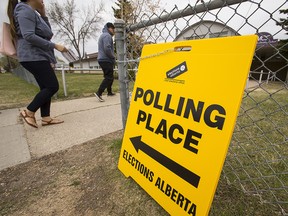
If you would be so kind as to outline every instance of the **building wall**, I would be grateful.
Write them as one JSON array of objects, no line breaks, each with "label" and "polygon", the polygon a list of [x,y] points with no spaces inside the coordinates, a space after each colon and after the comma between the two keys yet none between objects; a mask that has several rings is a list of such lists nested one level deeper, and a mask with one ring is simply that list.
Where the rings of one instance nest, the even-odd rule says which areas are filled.
[{"label": "building wall", "polygon": [[[82,64],[82,68],[96,69],[100,69],[100,66],[97,60],[98,59],[90,59],[88,60],[83,60]],[[80,66],[80,62],[74,62],[73,64],[75,69],[77,69],[81,68]]]},{"label": "building wall", "polygon": [[234,36],[239,34],[232,29],[228,27],[226,27],[219,23],[209,21],[205,21],[191,26],[187,29],[180,33],[175,40],[176,41],[190,40],[194,39],[211,38],[221,37]]}]

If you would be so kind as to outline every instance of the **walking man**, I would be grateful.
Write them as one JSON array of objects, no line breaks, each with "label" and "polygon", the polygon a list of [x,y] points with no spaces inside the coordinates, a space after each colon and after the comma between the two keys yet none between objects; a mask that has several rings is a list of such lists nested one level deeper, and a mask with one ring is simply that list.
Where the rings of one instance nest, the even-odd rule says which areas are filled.
[{"label": "walking man", "polygon": [[102,96],[103,93],[107,88],[108,96],[112,96],[116,95],[112,92],[112,86],[114,79],[114,74],[113,76],[115,62],[115,58],[113,42],[112,36],[113,37],[115,33],[115,28],[113,24],[108,22],[104,27],[102,31],[103,32],[99,39],[98,44],[98,60],[99,64],[103,71],[104,75],[104,79],[99,87],[98,91],[94,93],[95,97],[101,102],[104,102]]}]

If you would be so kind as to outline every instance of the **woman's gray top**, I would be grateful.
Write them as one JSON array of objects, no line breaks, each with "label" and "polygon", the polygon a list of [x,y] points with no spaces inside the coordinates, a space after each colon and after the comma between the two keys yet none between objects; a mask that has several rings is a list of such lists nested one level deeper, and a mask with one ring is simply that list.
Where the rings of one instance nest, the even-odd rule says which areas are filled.
[{"label": "woman's gray top", "polygon": [[15,25],[17,37],[17,55],[19,62],[44,61],[48,61],[54,64],[56,63],[56,59],[54,53],[55,44],[50,41],[53,35],[50,24],[47,17],[41,17],[32,7],[20,1],[15,8],[14,13]]}]

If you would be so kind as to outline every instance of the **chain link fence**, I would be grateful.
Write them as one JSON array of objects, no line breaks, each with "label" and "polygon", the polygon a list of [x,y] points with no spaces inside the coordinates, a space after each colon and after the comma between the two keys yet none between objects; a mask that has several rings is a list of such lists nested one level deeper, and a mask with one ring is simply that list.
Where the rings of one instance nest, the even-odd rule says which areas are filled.
[{"label": "chain link fence", "polygon": [[33,75],[22,67],[19,63],[16,68],[12,69],[14,75],[15,75],[28,82],[29,83],[34,84],[32,85],[38,86],[38,85]]},{"label": "chain link fence", "polygon": [[271,0],[214,0],[206,1],[202,0],[181,10],[176,5],[171,12],[164,11],[158,14],[148,15],[143,15],[141,22],[132,24],[119,20],[115,23],[116,27],[116,47],[117,51],[123,122],[125,126],[130,100],[131,93],[135,81],[142,48],[145,44],[178,41],[252,34],[258,34],[259,38],[250,73],[232,140],[221,177],[225,179],[228,184],[236,184],[241,187],[244,192],[248,194],[259,196],[262,203],[267,203],[277,206],[279,215],[288,215],[288,209],[288,107],[288,82],[287,29],[279,24],[280,17],[288,18],[278,12],[288,8],[287,0],[276,0],[271,5]]}]

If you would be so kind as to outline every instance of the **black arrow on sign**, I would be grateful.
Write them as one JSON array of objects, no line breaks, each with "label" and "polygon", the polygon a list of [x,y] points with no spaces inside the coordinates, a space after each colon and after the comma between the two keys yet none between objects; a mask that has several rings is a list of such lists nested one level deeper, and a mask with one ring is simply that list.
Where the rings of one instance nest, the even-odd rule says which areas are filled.
[{"label": "black arrow on sign", "polygon": [[186,181],[192,185],[196,188],[198,188],[199,182],[201,177],[182,166],[175,162],[146,144],[141,140],[142,136],[136,136],[138,137],[134,137],[130,138],[131,141],[134,147],[138,154],[139,149],[161,164],[162,165],[177,175],[181,178]]}]

